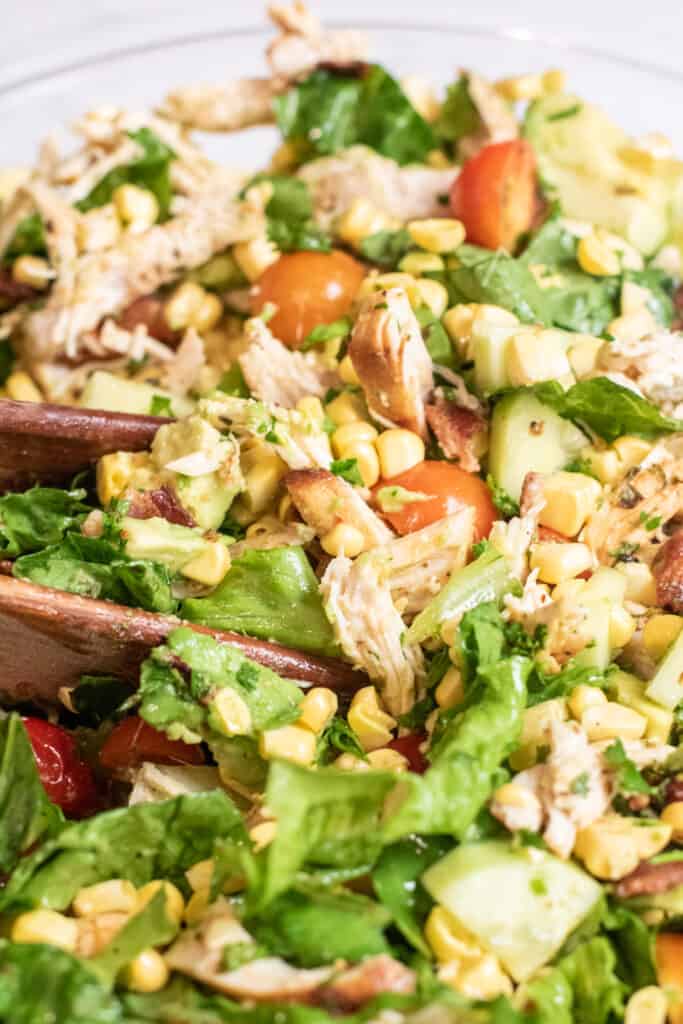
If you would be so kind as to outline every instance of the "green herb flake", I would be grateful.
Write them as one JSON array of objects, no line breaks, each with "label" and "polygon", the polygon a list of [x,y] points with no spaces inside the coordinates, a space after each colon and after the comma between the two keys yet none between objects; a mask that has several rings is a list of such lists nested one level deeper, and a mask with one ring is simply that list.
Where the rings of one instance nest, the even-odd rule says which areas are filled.
[{"label": "green herb flake", "polygon": [[363,481],[358,464],[357,458],[348,458],[346,459],[339,459],[332,462],[330,468],[332,473],[340,477],[349,483],[355,486],[363,486]]},{"label": "green herb flake", "polygon": [[589,786],[590,780],[588,772],[582,772],[573,779],[570,786],[570,790],[573,794],[581,796],[587,796],[589,791]]},{"label": "green herb flake", "polygon": [[648,784],[635,764],[628,756],[624,747],[622,740],[619,738],[603,752],[605,760],[614,771],[616,782],[620,791],[626,794],[634,794],[638,793],[650,795],[654,792],[653,788]]}]

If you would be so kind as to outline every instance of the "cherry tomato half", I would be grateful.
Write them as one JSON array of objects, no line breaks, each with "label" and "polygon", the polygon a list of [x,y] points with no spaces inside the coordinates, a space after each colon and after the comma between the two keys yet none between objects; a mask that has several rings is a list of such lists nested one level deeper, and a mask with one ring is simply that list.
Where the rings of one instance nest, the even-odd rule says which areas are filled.
[{"label": "cherry tomato half", "polygon": [[253,315],[259,314],[267,303],[273,303],[278,310],[269,322],[273,334],[291,348],[298,348],[316,326],[333,322],[347,313],[365,275],[363,266],[346,253],[336,250],[329,253],[311,252],[296,252],[283,255],[264,272],[251,290],[250,303]]},{"label": "cherry tomato half", "polygon": [[67,817],[80,818],[93,813],[97,809],[98,797],[94,777],[89,765],[79,757],[75,740],[65,729],[39,718],[27,717],[23,721],[32,746],[42,784],[51,801],[59,806]]},{"label": "cherry tomato half", "polygon": [[467,241],[491,249],[504,248],[510,252],[514,249],[521,235],[531,228],[536,210],[536,163],[533,149],[526,140],[515,140],[489,145],[465,162],[451,188],[450,205],[453,215],[464,223],[467,234]]},{"label": "cherry tomato half", "polygon": [[107,738],[100,751],[99,759],[103,768],[115,774],[121,774],[145,761],[169,765],[200,765],[205,763],[203,753],[199,745],[188,744],[181,741],[170,740],[163,732],[155,729],[138,716],[130,716],[116,724]]},{"label": "cherry tomato half", "polygon": [[409,770],[418,774],[422,774],[427,770],[428,764],[425,757],[419,748],[426,738],[426,734],[411,733],[402,737],[392,740],[388,745],[389,748],[395,750],[404,756],[409,761]]},{"label": "cherry tomato half", "polygon": [[475,511],[475,542],[487,536],[493,523],[498,517],[488,487],[479,477],[445,461],[424,461],[392,479],[380,481],[374,488],[374,495],[382,488],[396,486],[431,497],[406,503],[399,511],[384,514],[387,521],[401,535],[413,532],[457,511],[464,506],[471,506]]}]

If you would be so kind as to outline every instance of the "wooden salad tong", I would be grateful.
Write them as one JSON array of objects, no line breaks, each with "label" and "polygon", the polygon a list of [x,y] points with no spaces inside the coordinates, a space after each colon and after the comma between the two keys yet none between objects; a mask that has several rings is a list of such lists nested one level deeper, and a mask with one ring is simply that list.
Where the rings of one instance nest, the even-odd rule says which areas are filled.
[{"label": "wooden salad tong", "polygon": [[[179,619],[80,596],[12,578],[10,561],[0,562],[0,692],[13,700],[41,700],[55,702],[60,687],[76,685],[81,674],[111,674],[136,681],[138,667],[153,647],[163,642],[170,631],[182,623]],[[63,483],[107,453],[118,451],[137,451],[147,449],[159,427],[170,420],[164,418],[1,399],[0,404],[0,492],[24,489],[36,482]],[[277,644],[187,623],[191,628],[237,646],[247,656],[283,676],[348,694],[367,684],[367,677],[339,659],[311,655]]]}]

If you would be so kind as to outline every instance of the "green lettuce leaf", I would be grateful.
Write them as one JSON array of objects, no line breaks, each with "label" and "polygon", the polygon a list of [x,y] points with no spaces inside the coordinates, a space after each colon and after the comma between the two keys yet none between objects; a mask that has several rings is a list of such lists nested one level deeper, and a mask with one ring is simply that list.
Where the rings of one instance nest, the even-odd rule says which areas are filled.
[{"label": "green lettuce leaf", "polygon": [[318,587],[318,581],[302,548],[297,546],[263,550],[249,550],[233,562],[229,571],[221,583],[208,597],[184,600],[181,613],[185,619],[218,629],[228,630],[289,645],[314,653],[333,655],[339,653],[332,628],[325,614]]},{"label": "green lettuce leaf", "polygon": [[65,822],[60,809],[51,803],[41,783],[31,744],[20,716],[14,712],[0,719],[0,873],[7,874],[13,869],[21,856],[39,840],[57,833]]},{"label": "green lettuce leaf", "polygon": [[174,152],[148,127],[127,133],[143,150],[142,155],[127,165],[122,165],[113,169],[98,182],[87,196],[75,205],[83,213],[111,202],[115,189],[124,184],[133,184],[153,192],[159,204],[159,219],[163,221],[169,216],[172,193],[170,178],[170,165],[175,156]]},{"label": "green lettuce leaf", "polygon": [[676,289],[676,282],[662,269],[655,267],[649,267],[641,271],[625,271],[623,277],[624,281],[630,281],[649,290],[651,294],[647,304],[658,323],[667,328],[671,326],[674,316],[675,309],[673,296]]},{"label": "green lettuce leaf", "polygon": [[517,315],[522,322],[549,325],[553,322],[546,294],[539,286],[530,270],[523,262],[501,251],[493,253],[489,250],[465,243],[455,252],[460,264],[456,269],[431,272],[425,275],[440,281],[448,288],[450,304],[469,302],[492,304],[504,307]]},{"label": "green lettuce leaf", "polygon": [[239,812],[225,792],[217,791],[185,795],[162,802],[135,805],[102,813],[81,822],[69,824],[20,861],[0,896],[0,910],[40,906],[58,910],[68,907],[82,887],[113,878],[126,878],[138,887],[154,879],[167,879],[187,891],[184,873],[190,866],[212,855],[216,840],[229,835],[242,818]]},{"label": "green lettuce leaf", "polygon": [[616,957],[610,941],[603,937],[596,937],[580,945],[569,955],[559,961],[557,968],[565,977],[571,986],[573,994],[572,1007],[574,1024],[603,1024],[621,1018],[623,1011],[625,987],[615,973]]},{"label": "green lettuce leaf", "polygon": [[394,923],[408,942],[424,956],[431,959],[432,953],[423,936],[423,925],[433,902],[419,880],[426,869],[446,854],[452,847],[452,841],[446,837],[435,836],[421,837],[413,836],[385,848],[372,871],[373,888],[378,898],[391,914]]},{"label": "green lettuce leaf", "polygon": [[434,125],[434,129],[437,135],[446,142],[456,143],[465,136],[472,135],[479,131],[482,121],[476,106],[470,97],[467,74],[461,74],[455,83],[449,85],[437,119]]},{"label": "green lettuce leaf", "polygon": [[86,495],[85,489],[68,491],[55,488],[35,487],[21,493],[8,493],[0,498],[0,552],[5,557],[11,558],[59,543],[64,537],[67,531],[78,527],[91,509],[83,500]]},{"label": "green lettuce leaf", "polygon": [[47,254],[44,225],[41,215],[37,212],[24,217],[18,224],[13,237],[5,251],[2,260],[3,266],[11,265],[17,257],[24,255],[34,255],[43,257]]},{"label": "green lettuce leaf", "polygon": [[82,675],[70,695],[70,701],[75,713],[79,716],[79,725],[96,728],[106,720],[112,717],[131,696],[134,691],[133,685],[113,676]]},{"label": "green lettuce leaf", "polygon": [[167,912],[166,896],[162,888],[144,908],[128,920],[107,946],[89,960],[88,964],[107,988],[112,988],[121,970],[140,953],[149,948],[168,945],[178,932],[178,923],[170,918]]},{"label": "green lettuce leaf", "polygon": [[625,984],[632,990],[655,984],[657,980],[655,962],[655,930],[647,926],[641,916],[623,906],[614,906],[609,908],[604,918],[603,925],[608,934],[617,955],[617,963],[616,972]]}]

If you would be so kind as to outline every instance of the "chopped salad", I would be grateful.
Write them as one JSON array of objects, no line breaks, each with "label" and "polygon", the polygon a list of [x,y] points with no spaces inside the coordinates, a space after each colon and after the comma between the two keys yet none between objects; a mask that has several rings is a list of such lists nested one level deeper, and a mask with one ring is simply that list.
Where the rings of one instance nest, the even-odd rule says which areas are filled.
[{"label": "chopped salad", "polygon": [[[57,707],[7,693],[0,723],[0,1017],[9,1024],[330,1024],[339,1020],[385,1024],[660,1024],[683,1021],[683,291],[683,167],[662,135],[633,140],[589,102],[568,92],[559,70],[488,82],[473,69],[460,72],[442,96],[418,76],[400,80],[372,60],[361,33],[325,31],[301,3],[270,9],[277,28],[264,77],[174,90],[153,114],[100,107],[75,124],[79,147],[65,156],[47,140],[34,168],[0,177],[0,380],[5,398],[160,417],[150,449],[111,452],[72,481],[46,480],[0,497],[0,555],[6,574],[46,589],[176,617],[165,642],[150,651],[135,681],[94,673],[61,688]],[[265,640],[354,667],[352,693],[287,679],[199,626]],[[211,162],[192,133],[234,131],[271,122],[282,137],[268,167],[244,172]]]}]

